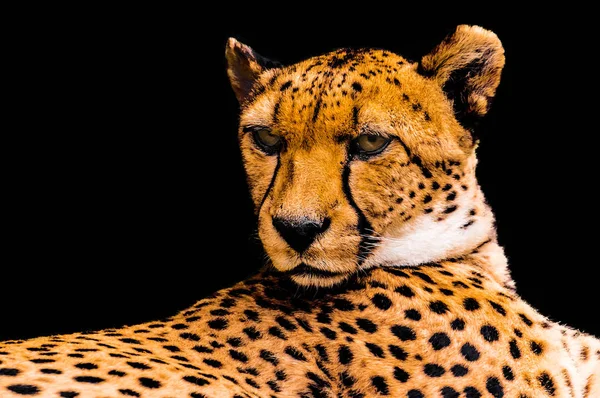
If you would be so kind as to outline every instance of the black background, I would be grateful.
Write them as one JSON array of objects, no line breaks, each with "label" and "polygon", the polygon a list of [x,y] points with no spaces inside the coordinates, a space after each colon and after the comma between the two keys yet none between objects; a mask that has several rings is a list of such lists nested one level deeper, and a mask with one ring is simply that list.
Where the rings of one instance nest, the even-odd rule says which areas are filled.
[{"label": "black background", "polygon": [[[170,315],[209,293],[254,273],[261,265],[252,212],[236,142],[237,104],[225,75],[224,47],[227,37],[234,36],[269,57],[288,63],[340,47],[380,46],[417,61],[460,23],[478,24],[496,32],[504,43],[508,63],[494,105],[481,130],[479,179],[497,216],[500,242],[505,246],[520,294],[546,316],[598,335],[596,258],[598,213],[596,209],[597,153],[593,140],[597,133],[598,93],[597,65],[588,58],[598,39],[582,10],[559,10],[542,17],[515,11],[508,18],[486,14],[455,17],[442,12],[435,16],[403,8],[378,10],[374,3],[371,16],[361,7],[346,15],[291,11],[275,17],[239,9],[210,12],[184,9],[71,10],[31,30],[17,60],[22,66],[12,107],[16,123],[8,129],[18,138],[4,176],[4,246],[0,277],[0,340],[132,324]],[[44,21],[43,10],[35,16]]]}]

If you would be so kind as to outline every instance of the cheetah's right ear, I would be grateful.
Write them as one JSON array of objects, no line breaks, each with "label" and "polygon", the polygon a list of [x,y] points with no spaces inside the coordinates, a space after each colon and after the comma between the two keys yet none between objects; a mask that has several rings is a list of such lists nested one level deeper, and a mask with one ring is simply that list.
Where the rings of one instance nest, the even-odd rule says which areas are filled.
[{"label": "cheetah's right ear", "polygon": [[254,86],[259,76],[266,70],[279,67],[279,63],[267,59],[258,54],[251,48],[233,38],[229,38],[226,48],[227,72],[233,89],[238,100],[241,104],[245,103],[251,95]]},{"label": "cheetah's right ear", "polygon": [[435,80],[453,103],[455,114],[459,122],[466,128],[472,131],[479,119],[487,113],[500,81],[500,77],[505,61],[504,50],[500,41],[494,33],[477,26],[460,25],[455,33],[449,36],[430,53],[423,58],[417,71],[424,76]]}]

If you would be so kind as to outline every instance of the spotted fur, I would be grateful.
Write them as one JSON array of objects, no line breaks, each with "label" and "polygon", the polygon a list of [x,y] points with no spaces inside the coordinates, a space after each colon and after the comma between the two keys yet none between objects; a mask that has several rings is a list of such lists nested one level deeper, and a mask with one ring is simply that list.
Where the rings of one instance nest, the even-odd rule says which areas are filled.
[{"label": "spotted fur", "polygon": [[[487,111],[498,84],[504,58],[497,36],[480,28],[462,26],[418,64],[383,50],[340,50],[287,67],[265,60],[245,45],[231,39],[227,46],[228,74],[241,105],[240,143],[259,222],[260,237],[272,265],[256,276],[202,300],[171,318],[124,328],[0,343],[0,396],[79,397],[409,397],[600,397],[600,340],[548,320],[517,296],[501,246],[496,241],[493,217],[475,180],[475,124]],[[307,219],[321,224],[318,237],[301,252],[294,249],[274,225],[283,218],[295,228]],[[366,131],[391,138],[388,147],[376,156],[366,157],[351,153],[355,138]],[[254,141],[256,129],[268,129],[284,141],[278,151],[269,154]]]}]

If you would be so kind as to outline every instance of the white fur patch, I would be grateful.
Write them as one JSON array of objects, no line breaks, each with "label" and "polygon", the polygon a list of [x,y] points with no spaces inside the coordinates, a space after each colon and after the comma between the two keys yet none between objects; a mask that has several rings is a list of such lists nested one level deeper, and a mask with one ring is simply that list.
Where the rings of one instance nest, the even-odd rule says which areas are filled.
[{"label": "white fur patch", "polygon": [[[394,230],[387,232],[382,238],[377,248],[363,265],[366,268],[383,264],[387,265],[406,266],[417,265],[449,258],[466,253],[490,238],[493,231],[493,214],[487,206],[479,206],[478,214],[474,217],[469,214],[472,208],[473,200],[465,195],[454,204],[458,206],[457,210],[449,214],[442,222],[437,220],[444,208],[435,209],[431,214],[424,214],[414,220]],[[471,220],[476,221],[466,229],[462,227]]]}]

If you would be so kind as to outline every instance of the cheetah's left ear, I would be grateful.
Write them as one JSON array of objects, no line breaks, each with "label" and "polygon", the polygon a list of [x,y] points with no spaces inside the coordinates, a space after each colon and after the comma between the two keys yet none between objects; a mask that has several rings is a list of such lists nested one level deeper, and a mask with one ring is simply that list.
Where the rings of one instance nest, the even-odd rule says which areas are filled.
[{"label": "cheetah's left ear", "polygon": [[233,38],[229,38],[226,48],[227,72],[233,89],[240,104],[244,104],[251,96],[253,88],[254,88],[259,76],[268,69],[279,67],[279,63],[267,59],[258,54],[251,48]]},{"label": "cheetah's left ear", "polygon": [[472,130],[479,119],[487,113],[500,81],[501,72],[505,63],[504,50],[500,41],[494,33],[477,26],[460,25],[454,34],[450,35],[429,54],[423,57],[418,69],[419,73],[436,81],[442,88],[446,95],[453,103],[456,118],[465,128]]}]

